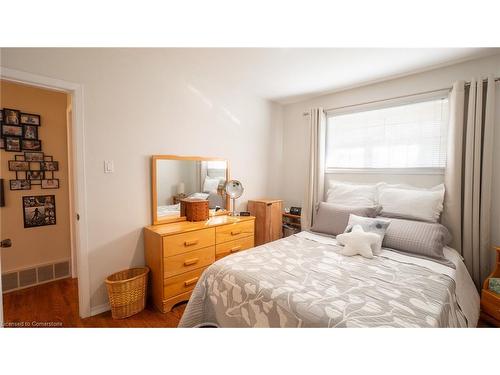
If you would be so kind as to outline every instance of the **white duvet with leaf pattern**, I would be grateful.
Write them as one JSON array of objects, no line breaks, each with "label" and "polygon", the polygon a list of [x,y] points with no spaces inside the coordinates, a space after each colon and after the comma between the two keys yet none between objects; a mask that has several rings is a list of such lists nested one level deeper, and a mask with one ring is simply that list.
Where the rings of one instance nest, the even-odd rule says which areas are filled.
[{"label": "white duvet with leaf pattern", "polygon": [[291,236],[256,248],[226,257],[215,263],[204,272],[194,290],[180,323],[179,327],[193,327],[208,324],[224,327],[467,327],[467,320],[457,302],[455,291],[455,281],[449,276],[426,267],[381,256],[369,260],[360,256],[347,257],[339,254],[339,246],[321,243],[297,236]]}]

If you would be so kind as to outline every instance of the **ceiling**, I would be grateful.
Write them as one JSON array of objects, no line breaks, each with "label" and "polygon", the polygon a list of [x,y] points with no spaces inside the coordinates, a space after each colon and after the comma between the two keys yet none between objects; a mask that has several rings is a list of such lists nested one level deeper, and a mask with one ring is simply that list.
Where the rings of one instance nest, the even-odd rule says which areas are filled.
[{"label": "ceiling", "polygon": [[284,104],[291,103],[326,93],[345,89],[399,76],[406,75],[485,56],[500,53],[500,49],[476,48],[403,48],[399,49],[373,48],[298,48],[216,49],[192,49],[197,61],[203,61],[203,64],[198,64],[198,71],[205,71],[214,78],[228,79],[241,87],[264,98]]}]

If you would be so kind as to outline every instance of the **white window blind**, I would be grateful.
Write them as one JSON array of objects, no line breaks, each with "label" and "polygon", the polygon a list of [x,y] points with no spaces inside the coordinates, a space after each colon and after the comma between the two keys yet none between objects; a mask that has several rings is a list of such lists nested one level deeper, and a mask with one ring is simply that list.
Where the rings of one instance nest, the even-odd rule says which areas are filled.
[{"label": "white window blind", "polygon": [[327,122],[326,147],[326,171],[337,169],[364,169],[413,168],[444,168],[446,163],[448,120],[449,113],[448,98],[441,97],[420,102],[345,114],[330,115]]}]

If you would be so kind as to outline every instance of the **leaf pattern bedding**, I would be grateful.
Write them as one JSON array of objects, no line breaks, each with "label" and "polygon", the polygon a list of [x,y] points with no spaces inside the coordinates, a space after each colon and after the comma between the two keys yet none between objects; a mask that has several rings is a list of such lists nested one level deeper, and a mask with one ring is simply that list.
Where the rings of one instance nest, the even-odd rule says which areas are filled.
[{"label": "leaf pattern bedding", "polygon": [[180,323],[179,327],[193,327],[209,323],[222,327],[467,327],[467,319],[457,303],[454,278],[423,266],[382,256],[369,259],[359,256],[347,257],[339,254],[339,245],[326,244],[295,235],[246,251],[223,258],[205,270],[194,290]]}]

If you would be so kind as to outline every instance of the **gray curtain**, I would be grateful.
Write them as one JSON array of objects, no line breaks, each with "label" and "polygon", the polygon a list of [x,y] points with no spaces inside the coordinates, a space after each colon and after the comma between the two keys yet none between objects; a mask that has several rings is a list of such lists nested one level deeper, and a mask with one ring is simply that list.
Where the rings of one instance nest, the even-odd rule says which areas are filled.
[{"label": "gray curtain", "polygon": [[324,196],[324,172],[325,164],[324,160],[325,156],[326,128],[326,118],[322,108],[315,108],[310,110],[309,123],[308,177],[304,202],[302,208],[301,225],[303,230],[309,230],[313,223],[317,204],[323,200]]},{"label": "gray curtain", "polygon": [[450,231],[452,238],[451,246],[462,254],[462,172],[464,125],[465,95],[465,81],[460,81],[455,83],[450,95],[450,111],[448,137],[448,141],[447,160],[444,179],[446,191],[445,193],[444,208],[441,221]]},{"label": "gray curtain", "polygon": [[446,188],[445,207],[443,222],[450,230],[454,236],[453,245],[463,255],[465,263],[477,287],[480,288],[482,282],[488,275],[492,268],[491,219],[491,198],[493,155],[493,139],[495,108],[495,80],[491,77],[484,81],[473,79],[468,87],[464,87],[464,82],[457,82],[454,86],[450,98],[451,109],[448,157],[445,179]]}]

